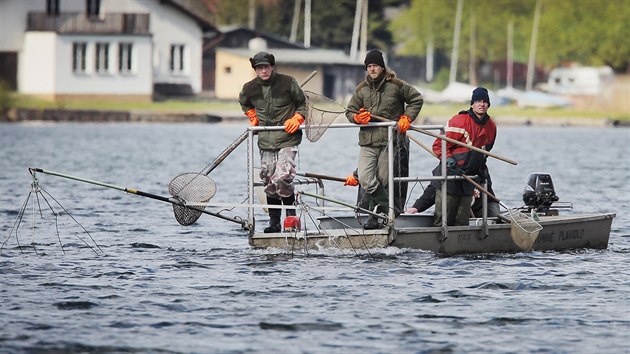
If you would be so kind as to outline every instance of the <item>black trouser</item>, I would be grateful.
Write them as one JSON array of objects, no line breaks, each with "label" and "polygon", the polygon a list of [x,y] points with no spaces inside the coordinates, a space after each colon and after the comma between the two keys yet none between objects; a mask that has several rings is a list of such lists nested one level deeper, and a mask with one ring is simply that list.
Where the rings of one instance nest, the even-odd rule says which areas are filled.
[{"label": "black trouser", "polygon": [[[279,198],[271,197],[267,196],[267,204],[274,205],[289,205],[293,206],[295,203],[295,195],[290,195],[292,196]],[[280,221],[282,213],[282,209],[274,208],[269,208],[270,224],[280,224]],[[286,209],[285,216],[295,216],[297,212],[293,209]]]}]

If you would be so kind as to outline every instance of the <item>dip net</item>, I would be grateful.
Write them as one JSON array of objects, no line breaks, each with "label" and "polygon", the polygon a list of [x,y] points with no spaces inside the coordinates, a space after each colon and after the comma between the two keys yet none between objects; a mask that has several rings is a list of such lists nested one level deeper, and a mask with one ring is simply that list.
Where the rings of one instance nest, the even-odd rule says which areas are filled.
[{"label": "dip net", "polygon": [[305,119],[305,133],[308,140],[314,142],[320,139],[332,123],[340,117],[344,115],[346,111],[345,107],[337,102],[325,96],[309,91],[304,91],[307,99],[307,116]]},{"label": "dip net", "polygon": [[[173,178],[169,184],[169,189],[172,199],[178,202],[173,204],[174,215],[179,224],[186,226],[190,225],[196,222],[203,212],[209,201],[215,194],[217,189],[215,182],[208,175],[249,136],[248,131],[244,131],[238,138],[219,154],[212,163],[207,166],[199,173],[191,172],[183,173]],[[307,127],[307,138],[311,141],[316,141],[323,134],[323,130],[318,137],[316,132],[309,133],[308,125],[310,113],[305,119]],[[318,72],[314,71],[308,75],[300,85],[302,87]],[[323,122],[322,117],[316,121]]]},{"label": "dip net", "polygon": [[511,235],[515,244],[524,251],[530,251],[534,244],[542,227],[537,221],[522,212],[514,210],[509,210],[509,217],[511,224]]},{"label": "dip net", "polygon": [[174,199],[178,200],[182,204],[172,204],[175,217],[179,224],[186,226],[193,224],[200,217],[208,202],[216,193],[216,185],[212,179],[203,173],[196,173],[190,172],[180,174],[173,179],[169,185],[169,192]]}]

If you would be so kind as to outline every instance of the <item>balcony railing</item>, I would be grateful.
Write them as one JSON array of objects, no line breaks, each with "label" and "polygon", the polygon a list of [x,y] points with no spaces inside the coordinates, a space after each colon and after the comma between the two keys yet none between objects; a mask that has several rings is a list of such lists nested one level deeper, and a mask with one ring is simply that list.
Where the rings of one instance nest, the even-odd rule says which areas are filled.
[{"label": "balcony railing", "polygon": [[104,34],[139,34],[137,35],[149,34],[150,14],[145,14],[111,13],[99,16],[91,16],[79,13],[64,13],[57,15],[50,15],[46,13],[32,13],[28,13],[27,26],[27,31],[50,31],[60,33]]}]

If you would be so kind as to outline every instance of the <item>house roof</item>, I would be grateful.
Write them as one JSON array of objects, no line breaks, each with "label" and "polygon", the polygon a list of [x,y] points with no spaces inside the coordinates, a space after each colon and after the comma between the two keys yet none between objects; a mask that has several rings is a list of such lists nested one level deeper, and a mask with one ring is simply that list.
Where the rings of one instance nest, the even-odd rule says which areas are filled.
[{"label": "house roof", "polygon": [[302,44],[296,42],[292,42],[282,37],[273,35],[262,31],[256,30],[241,26],[237,25],[223,25],[225,26],[219,26],[219,31],[225,35],[229,35],[232,33],[241,32],[249,34],[253,38],[257,37],[262,38],[268,41],[277,42],[281,43],[285,46],[293,48],[306,49]]},{"label": "house roof", "polygon": [[[276,63],[287,64],[321,64],[338,65],[363,66],[363,62],[353,60],[341,50],[321,49],[274,49],[267,50],[274,55],[276,59]],[[230,48],[218,48],[216,50],[245,58],[250,58],[257,52],[257,50]]]},{"label": "house roof", "polygon": [[161,2],[170,4],[183,12],[195,20],[200,26],[204,32],[210,31],[211,32],[217,32],[218,30],[214,24],[214,20],[212,14],[203,1],[195,0],[161,0]]}]

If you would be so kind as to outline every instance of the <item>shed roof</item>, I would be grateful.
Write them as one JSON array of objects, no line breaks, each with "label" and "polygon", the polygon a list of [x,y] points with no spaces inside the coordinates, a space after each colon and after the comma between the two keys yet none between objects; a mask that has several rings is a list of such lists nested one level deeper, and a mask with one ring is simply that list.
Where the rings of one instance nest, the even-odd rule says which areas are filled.
[{"label": "shed roof", "polygon": [[[362,62],[352,59],[341,50],[321,49],[275,49],[267,50],[276,57],[276,62],[282,64],[319,64],[338,65],[363,66]],[[248,49],[230,48],[217,48],[217,51],[229,53],[233,55],[240,56],[244,58],[251,58],[257,51]]]}]

